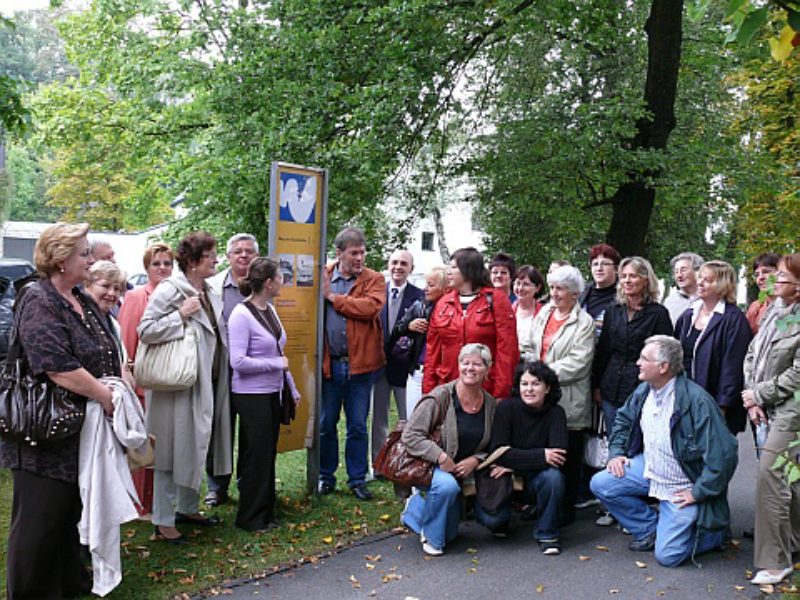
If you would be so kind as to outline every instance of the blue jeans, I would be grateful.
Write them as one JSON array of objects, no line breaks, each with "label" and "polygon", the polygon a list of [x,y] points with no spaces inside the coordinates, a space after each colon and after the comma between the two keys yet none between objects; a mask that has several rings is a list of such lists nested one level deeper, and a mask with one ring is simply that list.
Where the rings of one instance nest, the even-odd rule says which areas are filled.
[{"label": "blue jeans", "polygon": [[591,482],[591,490],[623,527],[629,530],[635,539],[641,539],[656,532],[655,558],[664,567],[676,567],[692,556],[718,547],[723,541],[724,531],[708,533],[698,538],[695,525],[698,511],[696,504],[680,508],[670,501],[661,500],[658,512],[646,502],[649,491],[649,481],[644,478],[644,455],[640,454],[631,459],[623,477],[616,477],[606,470],[596,473]]},{"label": "blue jeans", "polygon": [[373,381],[373,373],[349,375],[349,363],[331,359],[331,377],[323,379],[322,388],[320,428],[320,482],[336,484],[335,472],[339,464],[339,453],[337,427],[342,407],[344,406],[346,421],[346,433],[345,462],[348,475],[348,484],[352,487],[364,483],[368,470],[367,454],[368,450],[367,420],[370,407],[370,394]]},{"label": "blue jeans", "polygon": [[[534,539],[539,541],[550,540],[558,540],[560,536],[558,526],[559,516],[565,493],[565,475],[557,468],[550,467],[531,474],[525,474],[525,496],[535,501],[538,509],[537,523],[534,532]],[[510,520],[510,499],[494,515],[496,519],[505,519],[504,525]],[[478,505],[476,503],[476,519]]]},{"label": "blue jeans", "polygon": [[[401,519],[405,525],[418,534],[424,533],[430,545],[438,549],[442,549],[457,536],[461,512],[461,488],[457,478],[435,466],[430,488],[423,493],[418,492],[411,497]],[[490,513],[475,503],[475,520],[492,531],[500,530],[508,524],[509,514],[507,507],[505,512]]]}]

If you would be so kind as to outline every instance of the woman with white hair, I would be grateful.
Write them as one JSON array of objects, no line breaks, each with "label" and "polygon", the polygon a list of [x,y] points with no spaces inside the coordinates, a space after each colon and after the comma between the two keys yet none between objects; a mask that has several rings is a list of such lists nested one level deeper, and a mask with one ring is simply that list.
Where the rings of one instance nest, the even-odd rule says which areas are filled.
[{"label": "woman with white hair", "polygon": [[[482,388],[492,363],[490,348],[482,344],[471,343],[463,346],[458,355],[459,379],[439,386],[423,397],[411,415],[403,432],[402,440],[411,455],[435,464],[430,487],[411,496],[401,517],[403,524],[420,535],[423,551],[430,556],[442,555],[446,543],[457,537],[461,505],[461,486],[467,480],[473,478],[475,470],[484,458],[489,444],[497,400]],[[485,511],[476,503],[475,512],[476,520],[493,531],[504,531],[507,526],[507,517],[493,515]],[[438,444],[431,438],[431,432],[440,427],[441,438]]]},{"label": "woman with white hair", "polygon": [[595,324],[591,316],[579,306],[578,300],[585,286],[579,269],[571,266],[562,266],[547,275],[550,293],[550,301],[537,315],[521,348],[524,360],[534,361],[541,360],[557,374],[562,393],[560,404],[566,414],[568,434],[567,459],[563,469],[565,477],[565,491],[561,524],[573,521],[583,453],[583,431],[591,425],[590,383],[595,341]]}]

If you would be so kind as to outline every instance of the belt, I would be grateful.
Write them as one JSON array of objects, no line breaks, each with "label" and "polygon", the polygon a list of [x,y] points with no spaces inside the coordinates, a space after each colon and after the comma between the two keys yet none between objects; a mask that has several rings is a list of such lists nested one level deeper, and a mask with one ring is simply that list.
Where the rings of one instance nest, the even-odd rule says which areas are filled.
[{"label": "belt", "polygon": [[349,357],[348,355],[344,355],[338,356],[331,355],[330,358],[332,360],[338,361],[340,362],[349,363]]}]

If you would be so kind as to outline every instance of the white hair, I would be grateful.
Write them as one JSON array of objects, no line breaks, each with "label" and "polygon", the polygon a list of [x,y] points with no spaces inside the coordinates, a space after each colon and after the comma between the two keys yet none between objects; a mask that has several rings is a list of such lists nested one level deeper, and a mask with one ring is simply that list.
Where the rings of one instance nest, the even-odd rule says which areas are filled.
[{"label": "white hair", "polygon": [[577,268],[570,266],[562,266],[547,275],[547,281],[549,285],[557,284],[565,286],[571,293],[578,294],[582,293],[584,289],[584,281],[580,272]]},{"label": "white hair", "polygon": [[243,241],[249,241],[253,242],[256,254],[258,254],[259,250],[257,239],[254,235],[247,233],[237,233],[230,237],[227,242],[226,247],[226,254],[229,254],[232,250],[233,246],[238,242]]},{"label": "white hair", "polygon": [[486,345],[478,343],[468,343],[463,346],[460,351],[458,357],[459,362],[465,357],[471,355],[476,355],[481,358],[487,368],[490,368],[492,364],[492,357],[490,349]]}]

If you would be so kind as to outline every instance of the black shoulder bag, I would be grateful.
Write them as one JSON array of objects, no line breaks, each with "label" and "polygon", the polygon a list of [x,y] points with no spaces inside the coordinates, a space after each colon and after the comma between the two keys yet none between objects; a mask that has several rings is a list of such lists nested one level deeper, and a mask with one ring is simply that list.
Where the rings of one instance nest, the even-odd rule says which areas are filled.
[{"label": "black shoulder bag", "polygon": [[25,299],[23,298],[15,313],[8,356],[0,374],[0,437],[10,441],[26,443],[31,446],[35,446],[42,442],[53,442],[78,434],[82,427],[85,414],[85,401],[77,395],[54,383],[44,374],[38,377],[33,376],[21,345],[18,334],[19,321]]}]

